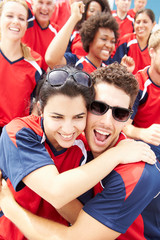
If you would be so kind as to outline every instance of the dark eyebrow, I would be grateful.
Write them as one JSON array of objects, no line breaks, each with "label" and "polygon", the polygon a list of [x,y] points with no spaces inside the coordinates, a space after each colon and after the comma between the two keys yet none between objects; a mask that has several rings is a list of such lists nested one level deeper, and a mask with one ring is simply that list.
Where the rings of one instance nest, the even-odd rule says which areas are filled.
[{"label": "dark eyebrow", "polygon": [[63,115],[55,112],[51,112],[51,114],[54,114],[59,116],[63,116]]},{"label": "dark eyebrow", "polygon": [[81,113],[80,113],[74,116],[83,116],[87,114],[83,112]]},{"label": "dark eyebrow", "polygon": [[[75,115],[74,114],[74,118],[76,116],[84,116],[86,113],[83,112]],[[54,112],[51,112],[51,114],[54,114],[58,116],[62,116],[61,117],[65,115]]]}]

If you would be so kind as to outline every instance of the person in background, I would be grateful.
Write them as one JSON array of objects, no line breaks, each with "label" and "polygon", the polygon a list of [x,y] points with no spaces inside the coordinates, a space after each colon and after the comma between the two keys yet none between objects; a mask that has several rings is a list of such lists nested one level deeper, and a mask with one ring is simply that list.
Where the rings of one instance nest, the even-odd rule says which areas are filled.
[{"label": "person in background", "polygon": [[111,13],[111,10],[107,0],[83,0],[84,6],[85,6],[84,11],[82,14],[82,18],[78,21],[73,30],[69,41],[68,46],[66,50],[68,52],[70,52],[79,56],[86,56],[87,54],[88,53],[84,50],[83,45],[81,39],[80,32],[79,32],[82,26],[82,23],[86,20],[91,16],[101,12],[107,12]]},{"label": "person in background", "polygon": [[134,8],[129,10],[128,13],[132,18],[135,18],[135,15],[137,11],[141,10],[141,9],[146,7],[147,3],[147,0],[134,0]]},{"label": "person in background", "polygon": [[55,5],[54,10],[50,19],[51,23],[53,22],[54,23],[59,26],[59,31],[67,21],[70,16],[71,12],[70,4],[71,4],[69,0],[57,0],[56,2],[55,0]]},{"label": "person in background", "polygon": [[128,125],[124,129],[124,131],[128,136],[137,140],[141,140],[150,144],[152,149],[155,153],[157,158],[160,160],[160,113],[159,115],[160,109],[160,101],[159,97],[160,91],[160,67],[159,63],[160,59],[160,30],[158,30],[152,34],[149,40],[148,46],[149,52],[151,59],[151,65],[146,67],[143,69],[137,72],[136,77],[139,84],[140,90],[134,105],[134,112],[130,120]]},{"label": "person in background", "polygon": [[32,5],[33,18],[32,19],[29,23],[27,30],[23,38],[22,37],[22,41],[26,44],[32,49],[37,52],[42,56],[43,60],[43,67],[44,71],[47,71],[48,67],[46,63],[44,58],[46,50],[48,46],[59,30],[59,27],[55,24],[50,22],[50,19],[53,13],[55,4],[54,0],[33,0]]},{"label": "person in background", "polygon": [[77,0],[58,0],[55,2],[55,6],[54,11],[50,20],[54,23],[59,26],[59,29],[61,29],[67,21],[71,14],[71,4],[76,1],[79,1]]},{"label": "person in background", "polygon": [[135,67],[133,73],[134,74],[136,74],[138,70],[142,69],[146,66],[150,65],[150,61],[151,62],[148,50],[148,43],[152,30],[156,23],[155,21],[155,17],[154,12],[150,9],[141,9],[136,13],[135,17],[134,28],[135,32],[133,33],[127,34],[121,38],[119,42],[115,53],[113,57],[109,59],[109,63],[112,62],[117,61],[120,63],[122,59],[125,55],[129,56],[133,59],[135,63]]},{"label": "person in background", "polygon": [[[159,174],[160,163],[156,162],[153,166],[146,164],[142,162],[123,165],[124,164],[120,164],[105,178],[94,189],[96,193],[100,192],[95,197],[88,201],[80,212],[76,221],[73,225],[69,227],[61,225],[34,215],[26,210],[20,207],[9,193],[4,181],[0,195],[0,205],[7,217],[13,221],[30,240],[52,239],[67,240],[79,240],[83,239],[87,240],[122,239],[160,239],[159,201],[160,197],[159,193],[160,189],[160,172]],[[126,137],[121,131],[127,123],[133,104],[138,92],[138,83],[133,74],[129,73],[124,66],[114,63],[106,67],[99,68],[91,74],[93,78],[96,93],[95,100],[91,103],[90,110],[88,114],[86,130],[85,131],[87,140],[91,151],[88,161],[91,163],[93,158],[98,156],[107,149],[114,149],[116,145],[123,142]]]},{"label": "person in background", "polygon": [[119,26],[119,38],[115,46],[115,48],[112,54],[112,56],[114,55],[117,48],[118,43],[121,37],[128,33],[132,33],[133,32],[133,28],[134,18],[132,18],[129,14],[128,16],[128,11],[130,7],[131,3],[131,0],[115,0],[116,8],[116,10],[112,10],[112,14],[116,20]]},{"label": "person in background", "polygon": [[131,1],[132,0],[115,0],[116,8],[116,10],[114,10],[113,9],[112,14],[115,18],[119,25],[119,34],[120,34],[119,38],[120,38],[126,34],[128,33],[132,33],[133,32],[133,28],[134,18],[130,17],[130,15],[128,15],[128,10],[130,9]]},{"label": "person in background", "polygon": [[0,71],[0,132],[0,135],[2,131],[2,128],[14,118],[17,117],[22,117],[28,115],[30,112],[30,103],[34,96],[34,91],[37,84],[42,74],[42,57],[37,53],[32,50],[20,41],[24,35],[27,28],[28,8],[27,3],[22,0],[5,0],[0,3],[0,39],[1,37],[0,46],[0,60],[1,64]]},{"label": "person in background", "polygon": [[81,57],[81,56],[66,52],[67,45],[71,34],[77,22],[81,19],[83,10],[83,2],[75,2],[72,6],[72,12],[71,16],[63,28],[59,32],[55,38],[53,39],[46,52],[45,58],[48,65],[52,70],[53,66],[64,64],[72,64],[88,72],[89,73],[95,70],[96,68],[101,66],[103,60],[107,60],[111,54],[115,46],[115,43],[118,37],[118,25],[115,19],[108,13],[103,12],[96,15],[90,17],[85,21],[83,23],[80,32],[84,49],[88,53],[87,56]]}]

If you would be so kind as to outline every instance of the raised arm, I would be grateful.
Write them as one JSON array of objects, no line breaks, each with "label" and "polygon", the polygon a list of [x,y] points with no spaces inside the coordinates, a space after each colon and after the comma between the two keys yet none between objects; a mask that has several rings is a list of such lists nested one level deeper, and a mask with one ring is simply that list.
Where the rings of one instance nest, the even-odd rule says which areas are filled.
[{"label": "raised arm", "polygon": [[63,27],[54,38],[51,42],[47,49],[45,56],[45,59],[48,65],[51,69],[56,65],[62,65],[66,64],[66,60],[64,56],[64,54],[67,48],[69,40],[76,24],[81,18],[84,11],[84,7],[83,2],[74,2],[71,7],[71,16]]}]

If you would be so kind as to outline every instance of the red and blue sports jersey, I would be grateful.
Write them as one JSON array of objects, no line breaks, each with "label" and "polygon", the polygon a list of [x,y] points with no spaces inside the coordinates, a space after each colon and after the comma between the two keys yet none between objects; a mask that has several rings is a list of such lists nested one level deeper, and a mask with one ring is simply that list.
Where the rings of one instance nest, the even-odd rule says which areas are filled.
[{"label": "red and blue sports jersey", "polygon": [[58,0],[55,2],[55,6],[54,11],[50,20],[51,22],[52,23],[53,23],[59,26],[59,28],[60,30],[67,21],[71,14],[71,10],[69,1],[67,0]]},{"label": "red and blue sports jersey", "polygon": [[72,33],[71,37],[70,38],[68,46],[66,52],[70,52],[78,56],[86,56],[87,54],[83,48],[83,45],[81,41],[81,37],[79,31],[75,30]]},{"label": "red and blue sports jersey", "polygon": [[142,70],[138,71],[136,75],[135,74],[137,81],[138,79],[139,87],[140,89],[133,107],[134,112],[131,118],[133,119],[133,125],[137,127],[143,128],[147,128],[153,124],[160,124],[160,86],[156,85],[152,80],[149,75],[149,67],[147,67]]},{"label": "red and blue sports jersey", "polygon": [[[124,240],[156,240],[160,239],[160,216],[159,218],[160,210],[160,194],[160,163],[158,162],[154,165],[150,165],[143,162],[137,162],[139,163],[127,164],[123,165],[123,164],[118,165],[112,172],[97,185],[94,190],[96,195],[94,198],[87,202],[83,209],[84,211],[95,219],[111,229],[118,232],[122,233],[117,239]],[[121,134],[118,141],[124,140],[125,136]]]},{"label": "red and blue sports jersey", "polygon": [[34,20],[29,23],[29,26],[23,38],[22,39],[23,42],[27,44],[30,48],[37,52],[42,56],[43,60],[43,67],[44,71],[46,71],[48,67],[47,63],[45,61],[45,53],[50,43],[57,33],[59,29],[59,27],[55,24],[49,24],[48,27],[44,28],[42,28],[39,24],[35,18]]},{"label": "red and blue sports jersey", "polygon": [[115,48],[111,55],[111,56],[115,56],[114,55],[118,46],[118,43],[121,37],[122,37],[126,34],[135,32],[134,31],[134,27],[133,26],[134,22],[134,18],[133,18],[127,13],[126,17],[124,19],[120,19],[117,14],[117,12],[118,11],[114,10],[112,11],[112,15],[116,20],[119,26],[119,38],[115,46]]},{"label": "red and blue sports jersey", "polygon": [[[35,170],[44,166],[55,164],[59,172],[61,173],[70,169],[77,167],[82,164],[85,164],[87,157],[85,146],[80,137],[75,140],[74,144],[70,148],[57,151],[47,139],[43,130],[43,119],[38,116],[31,115],[23,118],[17,118],[12,121],[6,126],[4,128],[0,140],[0,170],[2,168],[3,176],[8,177],[7,183],[12,191],[17,202],[26,209],[37,215],[41,216],[66,225],[68,224],[58,213],[53,206],[52,206],[29,188],[23,183],[23,178]],[[17,229],[15,225],[6,218],[1,211],[0,218],[0,239],[13,240],[22,240],[26,239],[22,233]]]},{"label": "red and blue sports jersey", "polygon": [[[77,68],[87,72],[88,73],[90,73],[97,69],[97,68],[86,56],[84,57],[78,56],[74,54],[67,52],[64,55],[64,56],[67,62],[67,64],[76,66]],[[101,66],[106,66],[105,62],[104,64],[103,62]]]},{"label": "red and blue sports jersey", "polygon": [[130,15],[127,14],[125,18],[124,19],[120,19],[117,14],[117,12],[118,11],[114,10],[112,11],[112,15],[116,20],[119,26],[119,34],[120,34],[119,38],[120,38],[126,34],[129,33],[133,33],[134,31],[133,25],[134,21],[134,17],[133,19]]},{"label": "red and blue sports jersey", "polygon": [[115,54],[112,59],[110,59],[113,63],[113,61],[117,61],[120,63],[122,58],[126,55],[132,57],[135,62],[135,68],[133,72],[133,74],[136,74],[138,70],[140,70],[147,66],[151,64],[151,60],[149,55],[148,46],[147,46],[142,50],[140,47],[136,38],[136,34],[134,33],[129,33],[131,34],[127,34],[119,40],[118,46],[116,50]]},{"label": "red and blue sports jersey", "polygon": [[5,56],[0,49],[0,61],[1,65],[0,70],[0,108],[0,127],[2,127],[11,121],[14,117],[22,117],[28,115],[30,110],[30,105],[32,98],[34,95],[34,90],[38,81],[42,74],[42,60],[41,56],[37,53],[31,50],[31,55],[37,60],[33,61],[23,58],[23,57],[12,62]]}]

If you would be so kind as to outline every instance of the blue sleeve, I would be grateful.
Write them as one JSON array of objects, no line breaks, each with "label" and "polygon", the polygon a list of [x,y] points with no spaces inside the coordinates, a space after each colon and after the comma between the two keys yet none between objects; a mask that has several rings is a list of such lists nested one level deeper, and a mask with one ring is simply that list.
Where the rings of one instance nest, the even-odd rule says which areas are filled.
[{"label": "blue sleeve", "polygon": [[79,59],[78,59],[76,55],[69,52],[66,52],[64,55],[64,56],[66,60],[67,64],[72,65],[74,66]]},{"label": "blue sleeve", "polygon": [[78,199],[83,205],[87,203],[88,201],[94,197],[94,189],[93,188],[89,190],[83,194],[79,197],[78,198]]},{"label": "blue sleeve", "polygon": [[138,94],[134,103],[133,108],[133,113],[131,117],[132,121],[133,120],[138,110],[138,108],[140,104],[140,100],[142,95],[142,91],[140,89],[138,93]]},{"label": "blue sleeve", "polygon": [[[160,191],[160,185],[159,183],[160,179],[160,175],[159,171],[156,166],[157,165],[152,166],[145,163],[145,167],[137,183],[131,191],[130,189],[130,185],[132,182],[124,183],[123,179],[119,173],[114,170],[108,177],[103,180],[104,190],[98,194],[83,207],[84,211],[97,220],[108,227],[113,230],[121,233],[125,233],[126,231],[136,218],[141,214],[144,209]],[[129,195],[126,199],[126,186],[128,186],[130,191]],[[128,173],[128,168],[126,168],[125,176]],[[160,168],[160,164],[158,162],[158,168]],[[136,167],[132,170],[136,172]],[[134,177],[132,181],[134,182]],[[125,169],[122,170],[125,171]]]},{"label": "blue sleeve", "polygon": [[41,167],[48,165],[53,165],[54,163],[47,151],[45,147],[41,142],[41,137],[39,136],[29,128],[23,128],[19,131],[18,131],[16,135],[15,142],[12,141],[5,128],[4,129],[0,139],[0,160],[1,158],[0,165],[0,169],[2,169],[4,174],[9,178],[15,190],[18,191],[22,188],[24,187],[24,185],[22,181],[23,178],[33,171]]},{"label": "blue sleeve", "polygon": [[67,52],[68,52],[72,53],[71,48],[72,42],[71,38],[70,38],[66,51]]},{"label": "blue sleeve", "polygon": [[112,62],[118,61],[116,62],[121,63],[121,61],[124,56],[124,55],[128,55],[129,48],[127,46],[127,42],[122,43],[121,46],[120,44],[116,50],[115,54],[114,55],[112,59],[111,57]]}]

